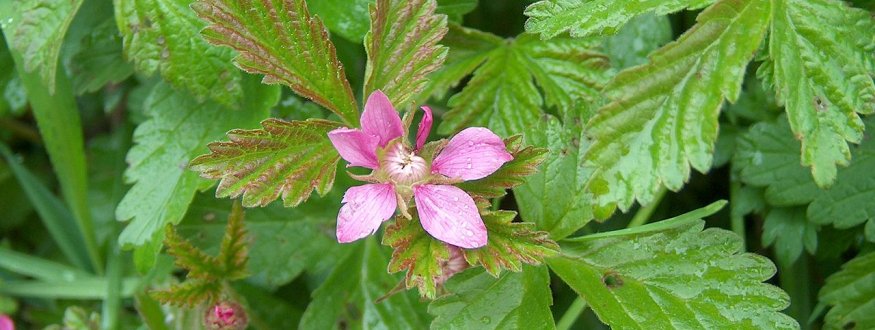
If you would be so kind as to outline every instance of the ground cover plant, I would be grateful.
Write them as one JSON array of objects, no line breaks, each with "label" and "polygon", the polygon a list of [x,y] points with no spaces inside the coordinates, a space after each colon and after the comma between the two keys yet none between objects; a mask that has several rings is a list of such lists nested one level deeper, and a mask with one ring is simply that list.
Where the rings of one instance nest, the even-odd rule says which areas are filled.
[{"label": "ground cover plant", "polygon": [[863,0],[507,0],[17,0],[0,2],[0,296],[0,329],[319,329],[378,328],[401,329],[600,329],[875,329],[875,144],[868,134],[875,105],[875,3]]}]

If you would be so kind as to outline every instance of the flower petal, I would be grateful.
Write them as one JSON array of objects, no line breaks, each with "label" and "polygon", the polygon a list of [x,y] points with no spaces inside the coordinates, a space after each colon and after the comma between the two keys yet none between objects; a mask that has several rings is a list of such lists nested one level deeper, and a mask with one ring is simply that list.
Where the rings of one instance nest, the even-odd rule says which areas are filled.
[{"label": "flower petal", "polygon": [[433,120],[432,112],[430,108],[426,106],[420,107],[424,112],[423,117],[419,124],[418,129],[416,136],[416,150],[420,149],[425,143],[429,135],[432,126]]},{"label": "flower petal", "polygon": [[392,184],[369,184],[361,186],[351,187],[345,193],[342,201],[344,205],[340,209],[337,220],[336,236],[339,242],[346,243],[354,241],[374,233],[379,227],[381,223],[392,217],[397,205],[396,195]]},{"label": "flower petal", "polygon": [[422,226],[429,234],[441,241],[463,248],[478,248],[487,244],[487,231],[474,201],[468,194],[459,188],[451,185],[420,185],[414,187],[414,198]]},{"label": "flower petal", "polygon": [[379,141],[378,137],[367,134],[357,129],[339,128],[329,132],[328,137],[343,159],[349,163],[349,166],[359,166],[374,169],[379,167],[376,151]]},{"label": "flower petal", "polygon": [[403,131],[401,119],[398,113],[394,108],[385,94],[378,89],[371,94],[366,102],[361,118],[362,131],[368,134],[378,136],[380,146],[385,147],[388,142],[403,135]]},{"label": "flower petal", "polygon": [[434,160],[432,166],[432,172],[439,173],[451,178],[460,178],[466,181],[480,179],[493,173],[505,163],[513,159],[512,155],[507,151],[503,140],[487,128],[477,127],[471,127],[462,131],[452,138],[447,145]]}]

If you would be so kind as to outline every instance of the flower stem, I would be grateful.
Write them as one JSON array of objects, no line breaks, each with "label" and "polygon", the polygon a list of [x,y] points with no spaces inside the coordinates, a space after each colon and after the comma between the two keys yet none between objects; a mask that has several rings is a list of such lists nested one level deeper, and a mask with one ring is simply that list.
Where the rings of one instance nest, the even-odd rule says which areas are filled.
[{"label": "flower stem", "polygon": [[556,327],[557,330],[567,330],[571,327],[586,308],[587,306],[586,302],[579,295],[573,302],[560,319]]},{"label": "flower stem", "polygon": [[666,187],[661,187],[659,191],[656,194],[654,199],[647,205],[642,207],[638,210],[633,218],[629,223],[628,228],[633,228],[645,224],[650,218],[656,209],[659,205],[662,199],[665,195],[667,191]]}]

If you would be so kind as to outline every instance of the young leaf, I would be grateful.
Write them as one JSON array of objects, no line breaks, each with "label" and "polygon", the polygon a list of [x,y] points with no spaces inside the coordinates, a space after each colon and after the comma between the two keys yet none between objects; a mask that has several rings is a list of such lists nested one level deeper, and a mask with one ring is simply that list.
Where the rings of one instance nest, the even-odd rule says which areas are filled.
[{"label": "young leaf", "polygon": [[522,264],[539,265],[543,262],[545,257],[550,257],[558,253],[559,247],[549,236],[547,232],[536,230],[536,225],[532,223],[512,222],[517,213],[510,211],[498,211],[481,213],[488,232],[488,242],[486,246],[478,249],[463,250],[466,260],[472,265],[482,265],[488,273],[497,277],[503,269],[518,272],[523,269]]},{"label": "young leaf", "polygon": [[742,245],[741,239],[733,233],[722,229],[708,229],[703,231],[704,223],[700,218],[715,212],[719,207],[712,207],[682,216],[632,229],[593,235],[561,242],[564,255],[548,260],[551,269],[585,299],[601,320],[613,328],[723,328],[746,329],[796,329],[800,326],[795,320],[779,312],[789,305],[789,296],[778,288],[762,282],[775,274],[776,269],[768,259],[749,253],[740,253]]},{"label": "young leaf", "polygon": [[373,303],[387,293],[398,283],[396,278],[386,273],[386,256],[371,237],[348,248],[349,252],[345,258],[336,264],[335,268],[328,277],[313,293],[313,298],[306,310],[298,328],[305,329],[335,329],[366,327],[396,329],[425,329],[429,321],[419,312],[425,307],[423,303],[404,292],[393,295],[379,303]]},{"label": "young leaf", "polygon": [[821,302],[832,306],[825,318],[825,329],[870,329],[875,327],[875,304],[872,303],[875,296],[875,253],[870,253],[858,256],[849,262],[842,266],[842,270],[830,276],[820,291],[819,298]]},{"label": "young leaf", "polygon": [[434,329],[541,329],[556,328],[550,308],[553,302],[549,284],[550,278],[549,273],[545,267],[524,266],[521,272],[507,272],[496,278],[478,269],[469,270],[452,277],[445,285],[450,294],[434,301],[428,306],[428,311],[436,317],[430,326]]},{"label": "young leaf", "polygon": [[247,0],[202,0],[192,4],[193,10],[210,24],[202,33],[204,38],[215,45],[227,46],[239,52],[234,62],[241,68],[251,73],[265,75],[263,82],[267,84],[283,83],[297,93],[308,98],[334,112],[349,126],[358,126],[358,108],[343,68],[337,58],[336,51],[321,20],[311,15],[304,0],[261,1]]},{"label": "young leaf", "polygon": [[137,127],[134,135],[135,145],[128,153],[129,168],[125,174],[126,180],[134,184],[119,204],[116,213],[118,219],[131,221],[119,237],[121,244],[139,246],[150,240],[169,223],[176,224],[181,220],[196,191],[208,188],[213,183],[199,178],[197,174],[187,170],[189,160],[202,153],[207,143],[218,139],[227,131],[233,128],[254,126],[262,119],[268,116],[268,109],[278,101],[280,88],[260,85],[255,77],[246,77],[244,81],[245,99],[250,108],[238,111],[225,108],[214,102],[199,103],[186,93],[174,91],[169,85],[159,84],[154,88],[145,105],[151,119]]},{"label": "young leaf", "polygon": [[770,210],[767,215],[763,227],[762,242],[763,246],[769,246],[774,245],[775,253],[778,264],[784,267],[790,267],[802,254],[803,248],[812,254],[816,252],[818,241],[817,232],[818,226],[808,221],[805,212],[805,208],[793,207],[795,208],[775,208]]},{"label": "young leaf", "polygon": [[219,277],[224,271],[221,263],[213,256],[207,254],[194,246],[182,236],[177,233],[173,226],[168,225],[167,228],[164,241],[167,248],[167,254],[174,256],[175,264],[180,268],[188,270],[187,279],[200,279],[208,281],[213,281]]},{"label": "young leaf", "polygon": [[552,116],[545,116],[525,134],[528,142],[540,147],[545,147],[549,150],[546,156],[546,160],[537,173],[528,177],[526,183],[514,188],[514,196],[518,206],[521,218],[526,221],[534,222],[540,230],[549,231],[553,239],[561,239],[572,234],[593,219],[593,212],[590,194],[584,189],[590,173],[578,165],[583,162],[582,156],[586,141],[581,138],[580,127],[570,123],[563,125]]},{"label": "young leaf", "polygon": [[774,2],[769,49],[769,63],[759,72],[773,82],[778,95],[785,105],[793,132],[802,143],[802,163],[810,167],[815,180],[820,187],[827,187],[835,181],[837,169],[835,165],[847,165],[851,155],[847,142],[860,143],[863,137],[864,124],[857,113],[868,114],[875,112],[875,83],[872,79],[872,70],[875,60],[872,56],[875,24],[869,12],[848,7],[844,2],[835,0],[778,0]]},{"label": "young leaf", "polygon": [[393,252],[388,267],[390,273],[405,271],[405,286],[409,289],[416,286],[422,296],[432,299],[436,296],[438,283],[443,274],[442,265],[450,259],[450,251],[444,243],[434,238],[425,232],[418,220],[414,221],[398,215],[393,223],[386,228],[382,243],[393,248]]},{"label": "young leaf", "polygon": [[314,189],[322,196],[330,191],[333,184],[339,156],[326,135],[341,124],[332,121],[322,120],[293,121],[289,122],[278,119],[268,119],[261,123],[263,128],[248,130],[238,129],[228,132],[229,142],[214,142],[207,145],[212,153],[196,157],[190,164],[192,169],[199,172],[202,177],[221,180],[215,196],[235,198],[243,194],[243,205],[247,207],[264,206],[275,200],[281,196],[286,207],[296,206],[308,198]]},{"label": "young leaf", "polygon": [[768,0],[751,0],[737,1],[723,0],[706,9],[698,16],[696,25],[674,42],[653,53],[650,63],[621,71],[606,88],[606,94],[612,101],[600,109],[596,115],[588,124],[586,132],[594,141],[585,156],[586,166],[596,169],[590,187],[601,207],[619,206],[620,210],[627,210],[636,199],[643,204],[649,203],[663,185],[672,190],[679,190],[690,175],[690,166],[702,172],[710,170],[714,146],[718,133],[718,114],[724,99],[737,100],[747,64],[759,46],[766,30],[770,9]]},{"label": "young leaf", "polygon": [[221,243],[218,258],[219,264],[223,267],[224,277],[231,280],[241,279],[247,276],[246,268],[246,264],[248,260],[248,246],[247,233],[243,222],[244,218],[243,209],[239,202],[234,202],[232,208]]},{"label": "young leaf", "polygon": [[174,286],[166,290],[158,291],[154,291],[150,293],[155,299],[165,304],[170,304],[175,306],[191,308],[205,302],[210,303],[219,300],[221,289],[221,282],[213,280],[201,279],[190,279],[182,283]]},{"label": "young leaf", "polygon": [[55,93],[55,80],[61,47],[67,31],[84,0],[21,0],[13,1],[9,13],[0,14],[3,30],[9,43],[10,49],[21,55],[23,71],[30,72],[39,69],[38,73],[42,84],[48,87],[50,96]]},{"label": "young leaf", "polygon": [[377,0],[376,5],[370,8],[371,29],[364,37],[368,59],[365,76],[364,95],[369,95],[376,89],[382,90],[397,108],[405,108],[411,103],[413,97],[422,90],[427,81],[425,76],[441,67],[446,56],[447,48],[437,44],[447,32],[447,19],[445,15],[435,14],[436,4],[435,0]]},{"label": "young leaf", "polygon": [[634,17],[651,12],[660,16],[686,9],[696,9],[704,7],[715,0],[650,0],[646,1],[632,0],[542,0],[528,6],[525,11],[525,15],[529,17],[525,25],[526,32],[539,34],[546,40],[569,30],[572,37],[581,37],[596,34],[606,35],[615,33],[627,22]]},{"label": "young leaf", "polygon": [[538,171],[538,166],[545,160],[547,149],[524,145],[521,135],[515,135],[504,140],[505,145],[509,153],[513,156],[513,160],[506,163],[494,173],[482,179],[460,183],[458,186],[470,194],[474,196],[485,198],[494,198],[504,196],[507,190],[525,183],[528,177]]},{"label": "young leaf", "polygon": [[[479,52],[492,45],[484,59],[464,46],[460,52],[451,51],[447,68],[436,73],[436,84],[426,89],[430,94],[439,86],[452,86],[476,68],[472,79],[461,92],[453,96],[447,103],[452,109],[446,113],[439,129],[440,134],[449,134],[468,126],[485,126],[504,136],[520,133],[541,115],[543,106],[555,107],[568,110],[578,100],[596,98],[605,80],[608,62],[605,56],[595,51],[598,45],[596,40],[561,38],[542,42],[532,35],[522,35],[510,42],[499,42],[500,38],[482,32],[454,27],[453,32],[463,36],[450,36],[450,42],[456,42],[468,35],[476,38],[472,47]],[[543,91],[543,97],[538,87]]]},{"label": "young leaf", "polygon": [[127,58],[133,62],[137,71],[148,74],[158,71],[163,78],[177,88],[186,90],[201,100],[208,98],[228,106],[237,106],[244,96],[242,74],[230,63],[234,53],[227,49],[211,46],[197,34],[206,25],[197,19],[189,7],[191,0],[114,0],[116,22],[124,40],[124,52]]}]

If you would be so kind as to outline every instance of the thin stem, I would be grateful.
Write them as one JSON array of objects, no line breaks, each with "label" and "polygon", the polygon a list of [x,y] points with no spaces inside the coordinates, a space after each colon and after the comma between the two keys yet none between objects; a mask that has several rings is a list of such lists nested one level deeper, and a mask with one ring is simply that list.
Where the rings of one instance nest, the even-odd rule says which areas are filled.
[{"label": "thin stem", "polygon": [[737,209],[736,205],[741,198],[741,183],[737,180],[731,179],[730,186],[730,199],[731,203],[730,212],[731,230],[741,238],[742,242],[742,251],[746,251],[746,233],[744,217]]},{"label": "thin stem", "polygon": [[573,302],[560,319],[556,326],[557,330],[568,330],[576,321],[585,309],[586,309],[587,305],[585,300],[579,296],[573,301]]},{"label": "thin stem", "polygon": [[631,228],[643,225],[647,222],[655,211],[656,207],[658,207],[661,201],[665,195],[667,191],[666,187],[661,187],[659,191],[656,194],[654,199],[647,205],[642,207],[638,210],[633,218],[629,223],[628,228]]}]

